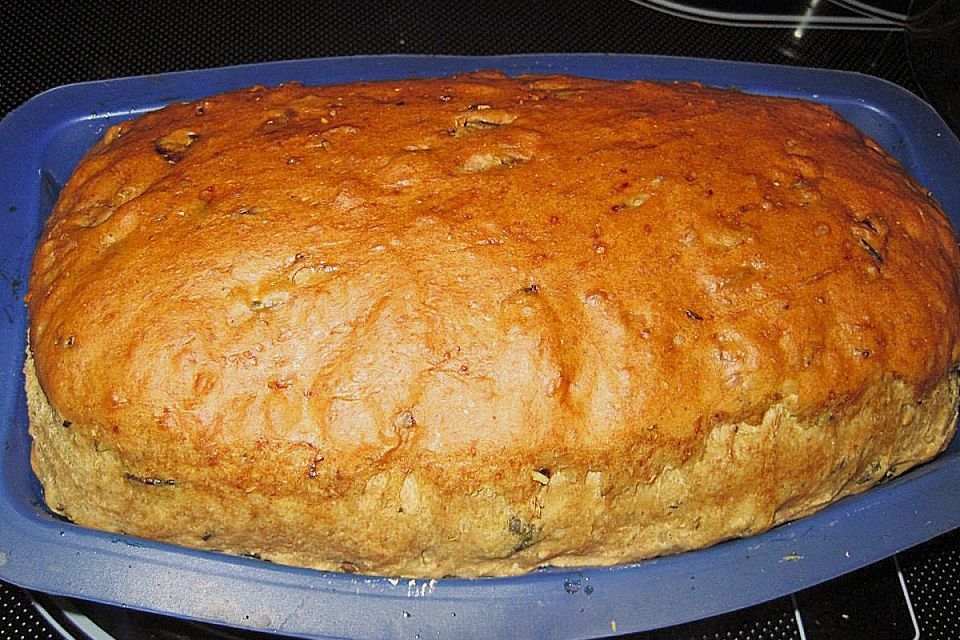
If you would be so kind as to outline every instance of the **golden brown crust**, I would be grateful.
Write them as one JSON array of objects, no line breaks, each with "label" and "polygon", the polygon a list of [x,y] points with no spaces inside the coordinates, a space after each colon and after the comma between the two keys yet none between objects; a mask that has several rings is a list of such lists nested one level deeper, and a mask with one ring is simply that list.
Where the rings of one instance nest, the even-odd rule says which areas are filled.
[{"label": "golden brown crust", "polygon": [[[35,258],[29,297],[31,337],[39,382],[34,398],[34,463],[52,501],[80,522],[195,545],[266,555],[299,564],[420,575],[509,573],[551,563],[625,561],[761,530],[934,455],[951,436],[960,349],[958,251],[953,231],[934,201],[887,154],[824,106],[693,86],[477,74],[454,78],[307,88],[252,89],[170,107],[116,127],[89,153],[62,193]],[[96,491],[80,490],[92,464],[105,471]],[[730,439],[730,462],[712,451],[716,439]],[[680,505],[653,512],[651,493]],[[804,449],[778,436],[803,434]]]}]

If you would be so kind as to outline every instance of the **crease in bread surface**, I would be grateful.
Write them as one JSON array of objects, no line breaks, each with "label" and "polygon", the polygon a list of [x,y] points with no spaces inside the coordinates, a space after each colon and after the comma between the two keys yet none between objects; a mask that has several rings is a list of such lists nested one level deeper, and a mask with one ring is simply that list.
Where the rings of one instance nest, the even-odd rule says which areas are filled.
[{"label": "crease in bread surface", "polygon": [[168,107],[114,127],[87,155],[62,192],[36,253],[28,298],[31,346],[26,365],[34,466],[51,509],[93,527],[317,568],[417,577],[506,575],[546,565],[611,564],[695,548],[768,529],[928,460],[948,444],[956,425],[959,294],[957,240],[937,202],[884,151],[825,106],[689,85],[478,73],[448,78],[315,87],[259,87]]}]

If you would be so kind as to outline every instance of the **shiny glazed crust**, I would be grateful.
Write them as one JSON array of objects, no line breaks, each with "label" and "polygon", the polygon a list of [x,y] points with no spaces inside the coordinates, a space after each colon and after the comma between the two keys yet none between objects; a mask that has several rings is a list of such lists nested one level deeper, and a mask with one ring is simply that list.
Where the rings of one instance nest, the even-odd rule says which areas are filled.
[{"label": "shiny glazed crust", "polygon": [[173,106],[112,128],[82,162],[61,195],[37,252],[28,296],[32,356],[26,363],[34,465],[50,508],[84,525],[311,567],[423,577],[511,574],[541,566],[626,562],[766,530],[933,457],[952,438],[958,391],[958,251],[954,233],[936,203],[883,151],[824,106],[696,86],[606,82],[555,76],[513,78],[487,73],[452,78],[305,88],[252,89]]}]

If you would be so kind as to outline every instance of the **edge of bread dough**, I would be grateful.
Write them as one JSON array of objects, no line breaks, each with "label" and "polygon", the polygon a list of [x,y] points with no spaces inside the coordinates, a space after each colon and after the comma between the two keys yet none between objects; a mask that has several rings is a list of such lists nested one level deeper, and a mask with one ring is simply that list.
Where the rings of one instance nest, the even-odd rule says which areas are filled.
[{"label": "edge of bread dough", "polygon": [[24,368],[33,448],[31,460],[50,508],[80,525],[198,548],[250,555],[285,564],[328,570],[427,578],[513,575],[544,566],[611,565],[707,546],[726,539],[759,533],[785,521],[796,519],[930,459],[947,446],[955,430],[960,376],[953,370],[915,400],[915,390],[897,380],[886,380],[866,390],[859,401],[802,418],[791,412],[789,398],[770,407],[760,424],[724,423],[711,429],[702,449],[691,454],[681,466],[664,468],[653,477],[639,477],[625,464],[603,468],[572,464],[549,472],[531,468],[522,451],[497,461],[498,473],[478,482],[468,473],[458,485],[457,473],[426,459],[419,468],[389,466],[337,479],[336,485],[305,473],[299,455],[280,445],[259,460],[248,461],[250,486],[223,481],[226,467],[203,461],[201,452],[179,451],[179,460],[195,461],[191,469],[170,469],[167,475],[146,475],[136,454],[113,447],[108,427],[67,423],[47,400],[28,354]]}]

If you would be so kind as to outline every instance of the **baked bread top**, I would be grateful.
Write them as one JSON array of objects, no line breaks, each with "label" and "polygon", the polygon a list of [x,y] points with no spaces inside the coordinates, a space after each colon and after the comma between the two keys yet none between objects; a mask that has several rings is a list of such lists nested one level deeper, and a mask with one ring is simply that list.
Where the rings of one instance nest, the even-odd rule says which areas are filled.
[{"label": "baked bread top", "polygon": [[604,82],[564,77],[510,78],[484,73],[445,79],[319,87],[256,88],[169,107],[113,128],[86,158],[61,195],[36,256],[30,293],[31,341],[43,387],[54,405],[72,420],[110,425],[121,438],[143,439],[152,429],[200,432],[213,441],[301,440],[379,456],[415,423],[408,445],[439,455],[521,448],[602,447],[613,437],[658,437],[665,446],[683,447],[713,420],[754,420],[779,398],[796,395],[801,413],[850,396],[887,373],[923,389],[958,361],[958,251],[952,229],[930,195],[900,170],[898,163],[824,106],[685,85]]}]

